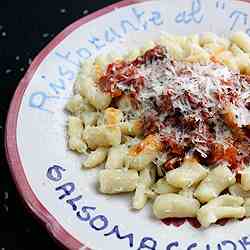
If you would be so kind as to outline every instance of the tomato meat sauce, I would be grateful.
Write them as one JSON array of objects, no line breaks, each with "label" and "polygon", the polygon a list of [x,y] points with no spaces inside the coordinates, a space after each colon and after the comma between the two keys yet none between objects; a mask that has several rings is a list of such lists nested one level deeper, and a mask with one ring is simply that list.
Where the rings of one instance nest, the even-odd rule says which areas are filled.
[{"label": "tomato meat sauce", "polygon": [[248,96],[250,80],[249,76],[243,76],[214,61],[206,65],[190,63],[173,60],[164,47],[157,45],[156,47],[147,51],[133,61],[117,61],[109,65],[98,81],[98,85],[103,92],[108,93],[113,97],[119,98],[125,95],[130,97],[134,108],[139,113],[144,125],[144,136],[152,134],[158,134],[164,147],[163,151],[166,155],[166,160],[161,167],[167,171],[179,167],[186,154],[193,154],[200,162],[208,167],[227,161],[233,172],[237,172],[246,164],[250,164],[250,149],[249,145],[250,135],[249,131],[250,125],[250,100]]}]

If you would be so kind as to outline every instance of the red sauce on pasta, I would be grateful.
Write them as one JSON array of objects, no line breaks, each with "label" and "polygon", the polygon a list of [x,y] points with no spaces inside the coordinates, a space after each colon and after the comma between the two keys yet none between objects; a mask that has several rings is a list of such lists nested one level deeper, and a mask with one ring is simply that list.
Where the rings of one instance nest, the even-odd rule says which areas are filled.
[{"label": "red sauce on pasta", "polygon": [[178,167],[187,154],[193,154],[204,164],[208,166],[218,164],[223,161],[227,162],[233,171],[237,172],[244,164],[250,163],[249,129],[250,125],[250,94],[249,89],[250,77],[241,75],[216,62],[211,61],[209,65],[194,64],[172,60],[163,46],[158,46],[149,50],[143,55],[130,62],[124,61],[117,61],[109,65],[104,73],[100,78],[98,83],[102,91],[109,93],[113,97],[120,97],[124,95],[131,97],[132,102],[141,115],[140,119],[143,121],[144,135],[159,134],[166,155],[166,161],[160,166],[167,171]]}]

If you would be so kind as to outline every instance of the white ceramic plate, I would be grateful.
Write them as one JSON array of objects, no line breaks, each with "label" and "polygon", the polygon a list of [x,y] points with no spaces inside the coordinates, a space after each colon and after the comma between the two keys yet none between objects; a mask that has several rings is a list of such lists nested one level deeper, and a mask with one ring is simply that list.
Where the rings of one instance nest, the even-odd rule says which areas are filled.
[{"label": "white ceramic plate", "polygon": [[242,1],[218,0],[175,0],[149,1],[125,0],[81,19],[64,30],[37,56],[17,89],[10,108],[6,129],[6,151],[10,167],[17,186],[23,198],[34,214],[43,221],[50,233],[66,247],[70,249],[117,250],[133,249],[138,250],[146,249],[161,250],[189,250],[194,249],[215,250],[245,250],[250,249],[250,220],[231,222],[223,227],[215,225],[205,230],[197,229],[186,223],[179,227],[167,226],[153,218],[149,206],[140,212],[131,212],[129,200],[125,195],[112,197],[100,195],[96,190],[96,170],[84,171],[80,168],[80,157],[67,150],[65,136],[65,120],[64,105],[71,94],[74,81],[79,65],[79,61],[83,61],[98,54],[105,53],[112,49],[121,52],[125,51],[134,46],[140,46],[144,41],[158,36],[160,31],[182,34],[210,31],[226,35],[235,30],[244,30],[250,35],[250,4]]}]

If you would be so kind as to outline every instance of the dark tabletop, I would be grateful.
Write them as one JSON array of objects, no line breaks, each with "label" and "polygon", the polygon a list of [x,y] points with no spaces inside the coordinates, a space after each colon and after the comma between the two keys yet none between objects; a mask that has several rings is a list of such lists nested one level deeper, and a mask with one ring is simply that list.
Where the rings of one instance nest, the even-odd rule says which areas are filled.
[{"label": "dark tabletop", "polygon": [[19,82],[32,60],[39,52],[43,48],[64,28],[76,20],[94,11],[117,1],[117,0],[38,0],[31,1],[24,0],[0,0],[0,165],[1,169],[0,174],[0,250],[8,249],[13,250],[31,250],[43,249],[49,250],[60,249],[58,245],[48,234],[44,228],[25,208],[22,201],[19,196],[11,177],[5,157],[4,150],[4,126],[10,101]]}]

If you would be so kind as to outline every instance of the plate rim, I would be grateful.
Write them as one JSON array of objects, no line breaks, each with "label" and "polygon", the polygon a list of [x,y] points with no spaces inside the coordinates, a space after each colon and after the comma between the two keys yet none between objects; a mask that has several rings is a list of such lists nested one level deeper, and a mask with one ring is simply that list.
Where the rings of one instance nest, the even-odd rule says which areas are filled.
[{"label": "plate rim", "polygon": [[17,146],[17,135],[16,133],[18,117],[23,96],[33,76],[40,65],[46,57],[54,48],[74,31],[81,26],[99,17],[114,11],[115,9],[124,7],[141,2],[145,2],[145,0],[123,0],[105,7],[77,20],[65,28],[51,41],[38,53],[21,80],[18,84],[14,94],[11,100],[7,115],[5,126],[5,135],[4,142],[6,159],[13,179],[18,192],[24,204],[29,211],[45,228],[51,237],[57,241],[60,245],[66,249],[83,250],[95,250],[82,243],[72,236],[49,212],[46,207],[44,207],[35,194],[26,177]]},{"label": "plate rim", "polygon": [[[29,183],[25,174],[18,150],[16,134],[17,124],[18,117],[23,96],[34,74],[44,59],[54,48],[74,31],[81,26],[99,17],[109,13],[116,9],[139,3],[150,1],[151,0],[123,0],[116,3],[109,5],[86,16],[79,19],[66,27],[50,42],[40,51],[31,64],[23,77],[19,83],[13,96],[10,103],[5,126],[5,153],[7,162],[13,179],[18,192],[24,204],[32,215],[43,225],[51,237],[56,240],[56,242],[66,249],[83,250],[93,250],[73,237],[49,212],[46,207],[43,206],[33,191]],[[250,0],[236,0],[238,1],[242,1],[250,4]]]}]

